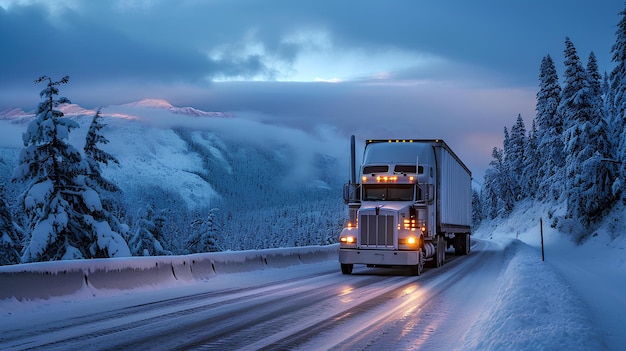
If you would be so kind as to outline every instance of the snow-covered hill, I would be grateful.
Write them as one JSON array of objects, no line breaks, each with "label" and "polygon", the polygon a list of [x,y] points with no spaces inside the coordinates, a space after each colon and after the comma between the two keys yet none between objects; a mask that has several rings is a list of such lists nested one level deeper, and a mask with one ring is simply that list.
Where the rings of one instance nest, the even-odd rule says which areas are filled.
[{"label": "snow-covered hill", "polygon": [[[121,200],[126,207],[121,219],[132,227],[138,212],[151,204],[167,218],[165,231],[169,236],[164,244],[177,253],[180,244],[186,237],[190,222],[198,217],[204,217],[209,209],[218,207],[222,231],[222,249],[244,249],[329,243],[334,241],[344,215],[340,187],[347,177],[348,141],[335,134],[333,130],[323,128],[310,132],[260,122],[253,116],[201,111],[190,107],[175,107],[165,100],[150,99],[117,106],[108,106],[101,109],[105,128],[102,133],[111,142],[101,148],[117,157],[119,164],[104,167],[103,174],[123,189]],[[9,182],[22,144],[21,135],[35,114],[16,109],[0,112],[0,180],[5,186],[4,195],[10,203],[20,191],[20,185]],[[81,127],[70,134],[70,142],[82,151],[89,124],[96,111],[69,103],[58,108],[68,117],[77,121]]]}]

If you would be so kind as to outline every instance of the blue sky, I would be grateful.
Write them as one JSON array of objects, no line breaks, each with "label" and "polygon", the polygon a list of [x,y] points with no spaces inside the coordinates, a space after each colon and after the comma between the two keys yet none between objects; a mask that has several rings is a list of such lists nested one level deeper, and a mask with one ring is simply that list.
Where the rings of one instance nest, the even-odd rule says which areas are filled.
[{"label": "blue sky", "polygon": [[70,75],[70,83],[63,87],[63,95],[87,108],[125,103],[145,98],[163,98],[178,106],[191,106],[210,111],[227,111],[273,123],[307,129],[328,124],[347,136],[354,133],[359,138],[444,138],[478,176],[482,177],[494,146],[501,146],[503,126],[512,126],[518,114],[523,115],[528,129],[533,118],[541,57],[551,54],[561,75],[565,36],[570,36],[584,62],[591,51],[595,51],[601,71],[612,69],[610,52],[623,1],[551,0],[501,1],[495,0],[382,1],[198,0],[126,0],[112,1],[62,0],[0,0],[0,44],[2,48],[0,76],[0,110],[17,106],[31,111],[37,105],[39,88],[32,81],[43,74],[55,78]]}]

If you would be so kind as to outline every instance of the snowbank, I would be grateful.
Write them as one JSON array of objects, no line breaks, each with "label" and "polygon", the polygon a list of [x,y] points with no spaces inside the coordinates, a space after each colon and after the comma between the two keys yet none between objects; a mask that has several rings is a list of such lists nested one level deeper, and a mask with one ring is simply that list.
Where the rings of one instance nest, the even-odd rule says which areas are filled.
[{"label": "snowbank", "polygon": [[73,294],[84,288],[100,290],[125,290],[145,286],[169,285],[208,279],[219,274],[251,271],[269,268],[280,268],[300,264],[305,264],[338,259],[338,245],[329,245],[233,252],[205,253],[180,256],[139,257],[45,262],[0,267],[0,299],[12,299],[23,300],[42,299]]},{"label": "snowbank", "polygon": [[[500,346],[507,345],[504,349],[524,349],[621,350],[626,343],[626,336],[623,332],[626,322],[626,296],[622,293],[626,288],[626,236],[622,235],[624,231],[626,209],[619,208],[599,225],[582,245],[577,245],[573,239],[578,233],[564,233],[551,226],[555,217],[564,213],[564,208],[554,205],[526,201],[516,205],[514,212],[507,218],[487,222],[475,231],[474,236],[500,242],[508,248],[508,258],[498,282],[499,290],[493,293],[491,307],[471,330],[478,334],[466,342],[468,349],[496,349]],[[543,218],[543,227],[545,251],[545,262],[541,260],[540,218]],[[511,329],[517,319],[518,335]],[[515,338],[522,336],[528,339],[526,344]]]},{"label": "snowbank", "polygon": [[505,252],[506,262],[497,284],[498,288],[491,298],[490,308],[484,311],[467,334],[464,350],[601,350],[607,348],[602,337],[594,327],[587,307],[579,297],[571,289],[568,283],[552,269],[549,264],[541,260],[541,252],[517,239],[512,239],[506,247]]}]

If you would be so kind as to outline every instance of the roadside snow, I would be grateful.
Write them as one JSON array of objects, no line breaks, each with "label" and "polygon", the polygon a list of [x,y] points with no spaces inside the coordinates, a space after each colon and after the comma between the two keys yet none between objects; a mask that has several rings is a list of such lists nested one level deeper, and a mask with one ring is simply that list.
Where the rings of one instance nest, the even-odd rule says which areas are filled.
[{"label": "roadside snow", "polygon": [[[551,227],[547,208],[540,204],[528,202],[520,204],[508,219],[495,221],[475,231],[475,236],[503,243],[506,247],[507,262],[499,279],[498,290],[493,293],[491,308],[483,313],[466,338],[466,349],[549,350],[621,350],[626,343],[626,335],[620,331],[626,326],[626,298],[623,294],[626,288],[626,259],[623,254],[626,241],[623,235],[612,239],[608,228],[614,224],[604,224],[583,245],[576,245],[567,233],[562,233]],[[540,217],[543,218],[543,228],[545,260],[542,262]]]},{"label": "roadside snow", "polygon": [[505,256],[508,262],[499,278],[498,287],[491,299],[490,308],[483,312],[479,319],[470,330],[464,349],[473,350],[601,350],[606,348],[601,336],[593,326],[589,310],[578,295],[571,290],[568,283],[545,262],[541,262],[541,253],[534,248],[516,239],[511,239],[505,250]]}]

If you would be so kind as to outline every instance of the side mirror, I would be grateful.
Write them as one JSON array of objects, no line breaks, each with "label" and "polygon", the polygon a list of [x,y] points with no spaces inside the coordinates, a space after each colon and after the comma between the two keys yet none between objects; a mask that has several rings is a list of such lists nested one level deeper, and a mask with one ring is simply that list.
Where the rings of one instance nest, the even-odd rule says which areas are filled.
[{"label": "side mirror", "polygon": [[343,193],[343,199],[346,204],[360,201],[360,192],[359,190],[360,184],[346,183],[348,184],[344,184]]}]

